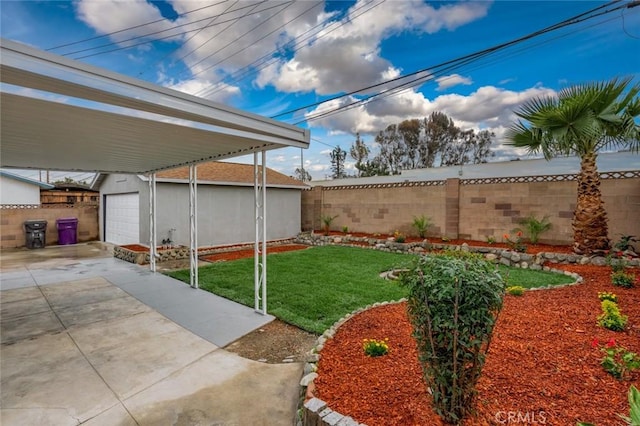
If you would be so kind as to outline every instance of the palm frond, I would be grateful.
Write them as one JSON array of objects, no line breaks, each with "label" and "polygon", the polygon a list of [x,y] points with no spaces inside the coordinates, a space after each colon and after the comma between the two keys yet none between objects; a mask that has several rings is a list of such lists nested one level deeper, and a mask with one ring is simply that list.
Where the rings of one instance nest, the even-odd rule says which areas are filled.
[{"label": "palm frond", "polygon": [[606,146],[621,145],[627,146],[634,150],[640,150],[640,127],[635,120],[640,114],[639,85],[630,86],[632,78],[615,78],[608,81],[587,83],[568,87],[561,90],[556,97],[545,97],[535,98],[523,103],[515,113],[521,119],[508,130],[507,137],[511,145],[527,149],[531,152],[543,152],[547,159],[560,154],[566,155],[575,154],[582,156],[593,153]]}]

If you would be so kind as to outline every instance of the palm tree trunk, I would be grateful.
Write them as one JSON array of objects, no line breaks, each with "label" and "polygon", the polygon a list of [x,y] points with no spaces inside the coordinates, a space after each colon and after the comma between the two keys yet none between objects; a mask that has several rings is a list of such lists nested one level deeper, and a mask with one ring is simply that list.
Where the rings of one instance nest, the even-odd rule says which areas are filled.
[{"label": "palm tree trunk", "polygon": [[591,254],[609,249],[608,228],[606,211],[602,200],[600,188],[600,179],[596,164],[597,153],[587,153],[581,157],[581,171],[578,176],[578,190],[577,203],[572,224],[574,235],[574,251],[579,254]]}]

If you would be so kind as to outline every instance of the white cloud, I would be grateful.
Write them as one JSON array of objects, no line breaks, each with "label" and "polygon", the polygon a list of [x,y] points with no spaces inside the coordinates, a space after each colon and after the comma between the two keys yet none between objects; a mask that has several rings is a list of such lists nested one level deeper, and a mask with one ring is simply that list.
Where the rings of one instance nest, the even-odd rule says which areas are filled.
[{"label": "white cloud", "polygon": [[[406,119],[425,117],[436,111],[445,113],[455,121],[457,125],[465,129],[485,129],[495,132],[498,139],[504,134],[506,128],[513,123],[516,117],[513,111],[524,102],[535,97],[544,96],[554,96],[554,90],[538,86],[518,92],[491,86],[485,86],[466,96],[457,94],[441,95],[432,100],[425,98],[423,94],[411,90],[332,115],[325,116],[309,123],[314,126],[353,134],[357,132],[374,134],[388,126]],[[311,117],[315,114],[329,111],[343,104],[349,104],[349,100],[337,100],[321,104],[314,110],[307,113],[307,117]]]},{"label": "white cloud", "polygon": [[456,121],[466,123],[477,123],[482,127],[489,127],[508,126],[515,118],[513,111],[524,102],[532,98],[540,96],[551,96],[555,94],[554,90],[541,87],[535,87],[519,92],[498,88],[494,86],[486,86],[478,88],[474,93],[467,96],[456,94],[441,95],[432,102],[433,111],[441,111],[452,117]]},{"label": "white cloud", "polygon": [[[407,31],[418,33],[434,33],[441,30],[451,30],[485,16],[491,2],[464,2],[440,6],[436,8],[420,0],[402,1],[390,1],[374,5],[364,0],[360,0],[349,9],[349,21],[339,26],[332,23],[303,49],[299,50],[290,60],[282,60],[261,72],[256,82],[261,88],[270,83],[280,91],[293,92],[305,92],[314,91],[320,94],[326,94],[354,91],[366,86],[382,82],[390,77],[399,75],[399,71],[386,59],[380,56],[380,46],[382,41],[392,35]],[[371,12],[361,13],[370,8]]]},{"label": "white cloud", "polygon": [[454,86],[462,84],[465,85],[471,85],[472,81],[470,78],[461,76],[458,74],[454,74],[446,76],[440,77],[436,79],[438,86],[436,90],[441,91]]},{"label": "white cloud", "polygon": [[[314,24],[322,9],[317,3],[303,2],[255,2],[244,1],[232,3],[220,2],[217,6],[189,15],[185,19],[196,20],[210,17],[202,23],[210,26],[198,32],[185,36],[185,43],[175,56],[183,60],[192,73],[202,77],[216,80],[238,71],[257,60],[259,65],[263,65],[278,48]],[[197,4],[190,0],[177,0],[172,4],[178,12],[194,9]],[[224,14],[215,19],[215,14]]]},{"label": "white cloud", "polygon": [[193,80],[185,80],[176,83],[172,81],[164,82],[165,86],[175,90],[194,95],[211,100],[219,102],[225,102],[231,97],[240,94],[240,90],[237,86],[232,86],[222,83],[218,83],[214,84],[205,80],[191,79]]},{"label": "white cloud", "polygon": [[[101,34],[109,34],[124,29],[155,21],[159,22],[111,35],[111,40],[125,45],[129,45],[135,42],[124,42],[122,41],[133,37],[142,36],[153,32],[165,30],[175,27],[171,21],[164,19],[157,8],[144,0],[127,1],[111,0],[79,0],[74,3],[78,18]],[[174,34],[179,31],[147,37],[149,40],[163,36]]]}]

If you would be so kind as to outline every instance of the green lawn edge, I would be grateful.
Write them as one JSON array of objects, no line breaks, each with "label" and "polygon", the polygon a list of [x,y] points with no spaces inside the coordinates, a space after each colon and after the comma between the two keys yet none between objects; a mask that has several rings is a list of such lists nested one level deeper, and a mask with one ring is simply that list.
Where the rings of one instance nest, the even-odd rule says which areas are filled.
[{"label": "green lawn edge", "polygon": [[[396,282],[379,278],[382,271],[409,266],[416,255],[391,253],[377,250],[337,246],[316,246],[304,250],[270,254],[267,260],[267,302],[268,312],[281,320],[319,335],[349,313],[377,302],[398,300],[406,296],[406,290]],[[250,307],[254,307],[254,258],[246,258],[233,261],[213,263],[199,268],[199,287],[205,290]],[[508,268],[500,265],[501,274],[509,270],[507,285],[519,285],[527,289],[544,286],[568,284],[574,281],[571,277],[555,273],[515,268]],[[187,269],[165,273],[188,284],[191,272]]]}]

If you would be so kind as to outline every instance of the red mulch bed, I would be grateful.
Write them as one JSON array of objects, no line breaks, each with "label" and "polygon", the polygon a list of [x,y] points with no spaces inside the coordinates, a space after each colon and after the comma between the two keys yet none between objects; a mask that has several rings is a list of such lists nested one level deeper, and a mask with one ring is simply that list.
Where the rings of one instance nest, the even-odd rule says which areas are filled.
[{"label": "red mulch bed", "polygon": [[[200,257],[200,259],[211,262],[226,261],[235,260],[254,256],[254,250],[253,248],[247,249],[218,253]],[[267,254],[307,249],[310,246],[293,244],[283,245],[269,247],[267,249]]]},{"label": "red mulch bed", "polygon": [[[632,290],[615,287],[610,283],[610,267],[554,265],[554,267],[577,272],[586,280],[582,284],[558,289],[526,292],[523,297],[507,296],[495,330],[491,346],[478,388],[475,406],[477,417],[468,419],[462,424],[467,426],[505,424],[509,411],[531,419],[519,423],[575,426],[577,421],[591,422],[599,426],[623,424],[616,413],[629,414],[627,396],[630,385],[640,386],[640,371],[636,371],[629,381],[618,381],[603,370],[599,363],[603,354],[590,344],[595,337],[604,342],[611,338],[633,352],[640,353],[640,271],[636,270],[637,284]],[[315,383],[315,394],[333,409],[369,425],[442,425],[440,418],[433,412],[417,359],[417,352],[406,313],[406,303],[375,308],[358,315],[344,324],[324,346]],[[618,295],[620,310],[629,317],[626,332],[612,332],[596,325],[596,317],[601,313],[597,291],[610,291]],[[391,350],[388,355],[377,358],[365,357],[361,347],[363,338],[388,339]]]},{"label": "red mulch bed", "polygon": [[[461,245],[465,243],[470,246],[477,247],[490,247],[506,249],[510,247],[506,244],[497,242],[490,244],[485,241],[481,241],[461,239],[453,239],[445,241],[439,238],[426,238],[432,244],[438,244]],[[531,244],[525,242],[528,254],[536,254],[542,252],[548,252],[569,254],[573,253],[572,246],[568,245]],[[349,235],[356,237],[382,239],[386,239],[393,235],[371,234],[355,232],[344,233],[331,230],[330,235],[339,237]],[[406,237],[405,243],[421,242],[425,240],[417,237]],[[355,245],[365,245],[353,242],[351,243]],[[316,234],[323,235],[321,232]]]}]

